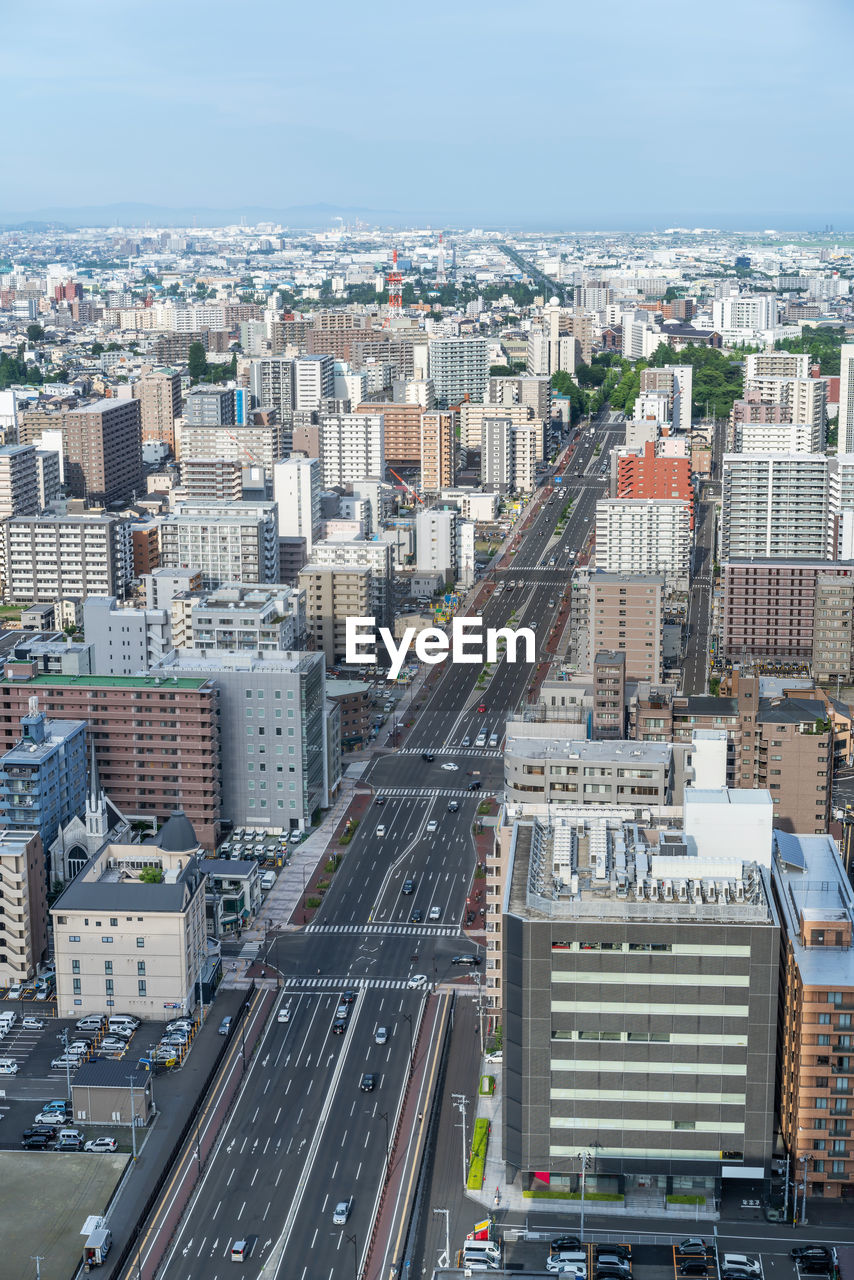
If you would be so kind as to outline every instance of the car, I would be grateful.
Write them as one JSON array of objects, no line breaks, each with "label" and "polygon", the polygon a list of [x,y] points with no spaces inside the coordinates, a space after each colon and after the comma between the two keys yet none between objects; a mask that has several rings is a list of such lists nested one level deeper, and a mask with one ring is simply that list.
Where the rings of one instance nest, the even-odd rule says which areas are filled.
[{"label": "car", "polygon": [[291,1004],[289,1000],[287,1003],[280,1008],[277,1017],[278,1022],[283,1023],[289,1022],[291,1015]]},{"label": "car", "polygon": [[22,1018],[22,1029],[27,1030],[40,1030],[44,1028],[45,1022],[38,1018],[30,1016]]},{"label": "car", "polygon": [[51,1124],[37,1124],[27,1128],[23,1131],[22,1138],[26,1138],[38,1135],[46,1136],[52,1139],[56,1137],[58,1130],[58,1126],[55,1122]]},{"label": "car", "polygon": [[380,806],[385,804],[387,798],[383,795],[376,795],[374,803]]},{"label": "car", "polygon": [[467,748],[471,746],[471,741],[470,737],[466,736],[462,740],[461,745],[463,748]]},{"label": "car", "polygon": [[803,1259],[832,1261],[832,1255],[830,1249],[821,1245],[810,1245],[793,1248],[790,1252],[791,1259],[799,1260]]},{"label": "car", "polygon": [[427,917],[431,921],[438,921],[441,917],[441,908],[437,906],[432,906]]},{"label": "car", "polygon": [[58,1114],[62,1116],[69,1115],[72,1110],[71,1104],[66,1100],[52,1100],[42,1105],[41,1110],[42,1113]]},{"label": "car", "polygon": [[78,1057],[71,1055],[62,1054],[51,1060],[51,1069],[57,1069],[64,1068],[69,1065],[75,1069],[80,1065],[80,1061]]},{"label": "car", "polygon": [[491,1064],[503,1064],[503,1051],[498,1050],[485,1054],[485,1061]]},{"label": "car", "polygon": [[408,989],[412,989],[423,988],[427,982],[427,977],[423,974],[415,974],[410,976],[407,983]]},{"label": "car", "polygon": [[227,1036],[230,1031],[232,1023],[232,1016],[226,1016],[221,1021],[218,1030],[219,1035]]},{"label": "car", "polygon": [[458,802],[454,800],[448,802],[447,810],[449,813],[453,813],[458,812],[459,808]]},{"label": "car", "polygon": [[375,829],[375,833],[377,837],[383,837],[386,832],[386,828],[384,824],[378,824]]},{"label": "car", "polygon": [[485,713],[487,709],[485,703],[481,703],[476,710],[481,714]]},{"label": "car", "polygon": [[404,881],[402,888],[402,893],[407,896],[412,894],[414,892],[415,884],[413,879],[409,878]]},{"label": "car", "polygon": [[[631,1251],[630,1247],[616,1244],[596,1245],[597,1259],[601,1257],[612,1256],[625,1261],[631,1261]],[[489,1055],[487,1055],[487,1060],[490,1060]],[[501,1056],[499,1053],[499,1060]]]},{"label": "car", "polygon": [[385,1045],[388,1040],[388,1028],[384,1026],[378,1026],[375,1031],[374,1040],[377,1045]]},{"label": "car", "polygon": [[347,1018],[349,1015],[349,1007],[344,1003],[339,1001],[335,1015],[336,1019],[343,1018]]},{"label": "car", "polygon": [[741,1253],[725,1253],[720,1260],[721,1271],[728,1271],[737,1270],[751,1276],[762,1276],[761,1266],[758,1260]]},{"label": "car", "polygon": [[347,1026],[347,1022],[346,1018],[336,1018],[332,1026],[332,1033],[338,1035],[342,1035],[346,1032]]},{"label": "car", "polygon": [[410,922],[415,923],[423,922],[424,917],[423,909],[417,908],[411,912],[410,918]]},{"label": "car", "polygon": [[233,1241],[230,1252],[230,1260],[243,1263],[250,1255],[249,1244],[247,1240],[243,1239]]},{"label": "car", "polygon": [[452,958],[451,965],[458,966],[466,966],[473,967],[481,965],[481,959],[479,955],[468,953],[469,954],[458,955]]},{"label": "car", "polygon": [[586,1280],[587,1272],[586,1263],[581,1261],[564,1261],[556,1257],[549,1257],[545,1264],[545,1268],[549,1273],[570,1277],[576,1277],[580,1280]]},{"label": "car", "polygon": [[440,766],[442,770],[449,771],[458,771],[458,765],[452,762],[445,762]]},{"label": "car", "polygon": [[25,1134],[21,1142],[22,1149],[29,1150],[46,1150],[52,1148],[55,1139],[46,1133],[33,1133],[28,1136]]},{"label": "car", "polygon": [[339,1201],[336,1205],[333,1214],[332,1220],[334,1225],[345,1225],[350,1215],[353,1202],[353,1198],[351,1194],[346,1200]]},{"label": "car", "polygon": [[75,1138],[61,1138],[56,1144],[55,1151],[60,1152],[79,1152],[83,1145],[82,1140]]},{"label": "car", "polygon": [[705,1258],[697,1258],[693,1259],[687,1259],[679,1264],[678,1271],[679,1275],[685,1277],[705,1277],[708,1273],[707,1264]]},{"label": "car", "polygon": [[428,752],[423,752],[421,757],[424,761],[429,763],[435,761],[435,754]]},{"label": "car", "polygon": [[83,1149],[87,1152],[98,1153],[112,1153],[116,1151],[118,1145],[115,1138],[107,1136],[102,1136],[86,1142]]},{"label": "car", "polygon": [[368,1072],[362,1075],[360,1082],[360,1090],[366,1092],[373,1091],[376,1085],[376,1073]]},{"label": "car", "polygon": [[480,791],[482,784],[480,780],[476,780],[468,785],[468,791],[473,792]]},{"label": "car", "polygon": [[426,833],[431,834],[436,832],[438,828],[438,822],[434,819],[432,819],[427,822],[426,827]]},{"label": "car", "polygon": [[193,1023],[187,1019],[180,1019],[166,1024],[166,1031],[184,1031],[188,1033],[191,1033],[193,1029]]},{"label": "car", "polygon": [[344,1005],[350,1005],[354,1003],[357,997],[358,992],[351,990],[347,990],[340,995],[340,1003]]},{"label": "car", "polygon": [[75,1026],[78,1031],[91,1031],[96,1032],[100,1031],[104,1021],[103,1017],[98,1015],[87,1015],[76,1022]]},{"label": "car", "polygon": [[709,1248],[704,1239],[697,1237],[691,1237],[685,1239],[675,1246],[675,1253],[684,1255],[689,1254],[693,1255],[700,1254],[704,1256]]},{"label": "car", "polygon": [[554,1238],[550,1243],[550,1252],[558,1252],[565,1250],[581,1249],[583,1247],[580,1238],[573,1235],[564,1235]]},{"label": "car", "polygon": [[104,1037],[98,1048],[105,1051],[112,1051],[125,1050],[127,1047],[127,1042],[120,1037],[110,1035]]},{"label": "car", "polygon": [[22,983],[13,983],[9,988],[5,998],[9,999],[20,999],[23,987]]}]

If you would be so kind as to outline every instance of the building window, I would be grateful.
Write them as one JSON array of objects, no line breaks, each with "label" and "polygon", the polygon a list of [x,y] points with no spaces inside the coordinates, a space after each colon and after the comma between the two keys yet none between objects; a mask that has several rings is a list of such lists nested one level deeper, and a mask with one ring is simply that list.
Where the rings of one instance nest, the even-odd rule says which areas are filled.
[{"label": "building window", "polygon": [[137,969],[138,975],[142,976],[145,975],[146,969],[145,962],[140,960],[137,964]]},{"label": "building window", "polygon": [[137,948],[144,948],[145,944],[145,941],[144,937],[137,937],[136,944]]},{"label": "building window", "polygon": [[138,994],[141,998],[146,996],[146,980],[138,980]]},{"label": "building window", "polygon": [[114,941],[112,936],[101,936],[101,942],[106,944],[110,944]]},{"label": "building window", "polygon": [[113,961],[105,961],[105,974],[113,974]]},{"label": "building window", "polygon": [[77,995],[81,993],[81,979],[77,978],[73,978],[73,994]]},{"label": "building window", "polygon": [[113,979],[108,978],[105,981],[106,996],[112,996],[114,993],[114,984]]},{"label": "building window", "polygon": [[80,961],[76,959],[72,961],[72,973],[80,974]]},{"label": "building window", "polygon": [[80,943],[80,935],[69,935],[69,943]]}]

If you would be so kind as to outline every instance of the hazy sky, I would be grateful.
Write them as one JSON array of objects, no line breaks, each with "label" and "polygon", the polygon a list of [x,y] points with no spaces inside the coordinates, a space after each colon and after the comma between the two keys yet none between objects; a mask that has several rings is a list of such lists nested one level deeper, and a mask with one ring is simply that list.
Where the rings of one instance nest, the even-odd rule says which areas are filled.
[{"label": "hazy sky", "polygon": [[323,1],[265,0],[75,0],[25,6],[2,0],[2,100],[5,122],[0,150],[0,210],[7,212],[130,201],[183,208],[278,207],[320,203],[496,223],[545,223],[567,227],[697,225],[854,227],[854,167],[851,156],[854,6],[847,0],[539,0]]}]

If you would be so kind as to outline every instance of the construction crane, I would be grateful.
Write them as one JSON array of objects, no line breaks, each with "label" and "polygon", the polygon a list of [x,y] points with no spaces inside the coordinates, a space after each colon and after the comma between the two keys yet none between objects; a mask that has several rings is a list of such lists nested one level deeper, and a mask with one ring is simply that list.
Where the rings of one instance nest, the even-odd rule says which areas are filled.
[{"label": "construction crane", "polygon": [[389,465],[388,469],[392,475],[396,478],[405,489],[413,495],[417,502],[421,503],[424,506],[423,501],[414,488],[410,485],[395,471]]},{"label": "construction crane", "polygon": [[393,254],[392,270],[387,273],[386,280],[388,291],[388,305],[387,314],[383,324],[383,328],[390,328],[393,317],[400,317],[402,313],[402,274],[398,269],[397,249],[394,249]]}]

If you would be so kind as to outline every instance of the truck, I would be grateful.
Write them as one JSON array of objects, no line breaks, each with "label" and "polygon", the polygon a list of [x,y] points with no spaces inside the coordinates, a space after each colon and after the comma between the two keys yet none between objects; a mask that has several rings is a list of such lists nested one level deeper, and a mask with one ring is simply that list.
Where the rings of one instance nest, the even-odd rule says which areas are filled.
[{"label": "truck", "polygon": [[100,1227],[91,1232],[85,1243],[83,1253],[83,1263],[85,1271],[89,1271],[92,1266],[101,1265],[105,1260],[111,1248],[112,1238],[110,1230],[105,1227]]}]

